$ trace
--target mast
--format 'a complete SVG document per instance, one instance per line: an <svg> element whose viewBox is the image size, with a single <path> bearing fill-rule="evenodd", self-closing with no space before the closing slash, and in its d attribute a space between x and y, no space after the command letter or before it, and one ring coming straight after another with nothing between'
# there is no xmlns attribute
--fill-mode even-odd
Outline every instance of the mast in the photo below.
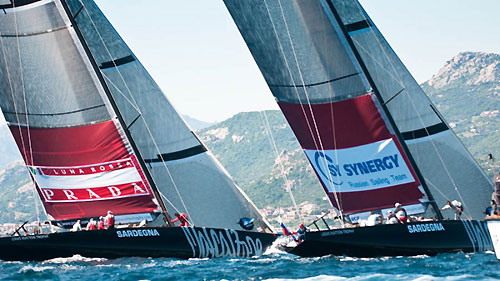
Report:
<svg viewBox="0 0 500 281"><path fill-rule="evenodd" d="M394 131L400 143L424 189L429 199L430 203L434 210L438 219L441 220L443 219L440 209L437 205L432 194L429 189L418 167L403 138L401 133L398 128L383 99L375 83L361 57L345 26L342 22L340 16L334 6L332 0L327 0L327 3L337 22L342 31L344 36L348 43L348 44L367 79L378 101Z"/></svg>
<svg viewBox="0 0 500 281"><path fill-rule="evenodd" d="M60 0L61 3L77 35L98 79L105 92L108 99L126 136L134 151L137 157L137 159L149 183L153 192L157 199L168 226L173 226L170 216L150 173L145 164L145 162L140 153L129 131L114 99L94 58L75 20L71 14L70 10L65 0Z"/></svg>

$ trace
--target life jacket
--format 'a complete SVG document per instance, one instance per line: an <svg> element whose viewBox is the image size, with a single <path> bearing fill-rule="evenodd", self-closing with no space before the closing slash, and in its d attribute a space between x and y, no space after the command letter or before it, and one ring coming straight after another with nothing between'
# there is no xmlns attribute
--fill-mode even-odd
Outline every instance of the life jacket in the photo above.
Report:
<svg viewBox="0 0 500 281"><path fill-rule="evenodd" d="M89 230L96 230L97 228L95 222L91 223L89 223L88 231Z"/></svg>
<svg viewBox="0 0 500 281"><path fill-rule="evenodd" d="M105 229L104 220L100 220L98 224L98 230L102 230Z"/></svg>
<svg viewBox="0 0 500 281"><path fill-rule="evenodd" d="M115 220L113 215L109 215L107 216L106 217L106 224L108 228L111 227L113 227L115 223Z"/></svg>

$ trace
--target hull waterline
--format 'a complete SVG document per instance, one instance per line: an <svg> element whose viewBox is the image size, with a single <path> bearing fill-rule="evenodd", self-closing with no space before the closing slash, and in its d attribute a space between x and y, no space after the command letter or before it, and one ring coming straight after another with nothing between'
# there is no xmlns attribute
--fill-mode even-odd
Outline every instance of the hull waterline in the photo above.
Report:
<svg viewBox="0 0 500 281"><path fill-rule="evenodd" d="M341 255L357 257L398 256L433 255L441 253L493 251L493 248L488 229L485 222L481 221L438 221L434 222L419 222L404 224L380 225L369 227L350 228L322 231L308 232L304 241L295 247L286 249L289 253L305 257L332 255Z"/></svg>
<svg viewBox="0 0 500 281"><path fill-rule="evenodd" d="M159 227L157 228L130 228L106 230L70 232L36 235L10 237L0 238L0 260L7 260L26 261L33 260L41 260L78 255L87 257L116 258L133 256L138 257L206 258L233 256L248 257L262 255L266 249L272 244L277 237L275 234L224 229L193 227Z"/></svg>

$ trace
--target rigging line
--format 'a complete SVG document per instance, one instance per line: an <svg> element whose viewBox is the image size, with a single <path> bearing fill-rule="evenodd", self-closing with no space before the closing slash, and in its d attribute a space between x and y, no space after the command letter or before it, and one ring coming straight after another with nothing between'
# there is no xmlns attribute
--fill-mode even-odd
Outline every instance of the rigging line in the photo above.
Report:
<svg viewBox="0 0 500 281"><path fill-rule="evenodd" d="M267 11L268 16L272 26L275 37L279 46L280 52L283 59L286 67L291 81L294 82L294 78L287 58L284 52L284 48L278 35L277 30L275 25L268 5L266 0L263 0ZM309 132L314 143L316 150L320 150L311 126L309 118L308 118L298 90L298 87L294 87L294 91L296 95L302 111L305 120L309 130ZM337 200L337 204L339 204L336 193L335 197ZM326 165L326 160L324 160L324 161ZM332 190L335 190L334 186Z"/></svg>
<svg viewBox="0 0 500 281"><path fill-rule="evenodd" d="M120 70L117 66L106 44L88 10L82 0L78 0L84 9L92 25L104 47L114 67L118 73L120 77L132 99L137 106L138 107L137 103L131 91ZM163 165L170 179L181 202L188 215L193 223L194 225L194 222L184 201L173 178L173 177L162 156L159 147L156 142L148 125L139 108L138 108L146 128L162 162ZM153 177L151 177L153 181L155 181ZM158 191L161 195L161 190L160 192L158 188ZM137 153L141 153L138 150Z"/></svg>
<svg viewBox="0 0 500 281"><path fill-rule="evenodd" d="M434 185L429 179L424 177L424 178L429 184L431 186L440 194L447 200L451 201L454 199L452 199L447 196ZM468 218L468 219L472 219L472 218L469 213ZM465 211L465 208L464 209Z"/></svg>
<svg viewBox="0 0 500 281"><path fill-rule="evenodd" d="M269 140L273 148L274 153L278 161L283 179L285 184L285 187L290 196L295 209L298 215L300 220L303 221L303 218L300 213L294 196L292 190L290 183L286 175L284 167L281 158L281 156L278 151L273 134L272 133L267 115L265 111L259 111L262 122L263 121L264 125L265 130ZM262 119L262 115L264 116L264 120L263 120Z"/></svg>
<svg viewBox="0 0 500 281"><path fill-rule="evenodd" d="M280 51L288 71L291 81L295 81L294 80L290 67L290 66L286 57L283 46L279 37L273 20L266 0L264 0L264 4L265 4L269 19L270 19L276 39L280 48ZM316 150L322 150L324 154L324 150L320 149L317 142L310 123L309 118L308 118L297 87L294 88L299 103L301 107L302 113L303 115L309 130L309 132L313 140ZM336 192L333 193L335 197L338 205L340 205ZM331 176L332 175L328 174L329 180L328 186L329 184L330 186ZM325 165L327 165L326 160L323 158ZM335 187L331 188L335 191Z"/></svg>
<svg viewBox="0 0 500 281"><path fill-rule="evenodd" d="M279 38L277 31L267 3L266 0L263 0L264 3L266 7L267 13L272 25L275 37L278 43L281 55L282 55L286 67L291 81L295 84L294 82L294 78L289 64L285 54L283 46L280 39ZM305 111L304 106L300 98L300 95L298 91L298 87L294 87L294 91L298 99L298 101L301 107L302 113L307 124L308 128L316 149L319 150L319 146L318 145L310 124L310 122Z"/></svg>
<svg viewBox="0 0 500 281"><path fill-rule="evenodd" d="M101 72L102 74L106 79L118 92L137 112L137 113L142 114L136 104L133 103L119 88L102 70Z"/></svg>
<svg viewBox="0 0 500 281"><path fill-rule="evenodd" d="M334 108L333 104L334 100L334 91L331 87L330 98L330 105L332 128L332 137L334 142L335 160L335 164L339 165L339 160L337 148L336 132L335 127L334 112ZM342 193L339 192L337 196L338 196L338 207L339 211L336 215L341 218L340 220L342 227L345 227L342 210L343 210L342 201ZM320 13L322 18L321 23L322 21L323 30L326 31L326 26L325 22L327 22L327 17L325 13ZM326 35L324 35L323 40L324 48L327 49L328 45ZM359 75L362 73L357 72L354 74L348 75L343 77L350 77L355 75ZM340 175L336 174L336 181L338 182ZM329 202L333 209L335 209L333 205L330 200L326 200ZM340 217L339 214L337 214L340 213Z"/></svg>
<svg viewBox="0 0 500 281"><path fill-rule="evenodd" d="M339 161L338 156L336 135L335 126L334 114L333 103L335 98L334 95L335 93L332 87L329 95L330 101L330 107L332 126L332 137L334 141L335 159L335 164L339 165ZM336 211L336 215L340 218L340 220L342 227L345 227L342 210L343 210L342 203L342 193L337 193L338 200L336 199L338 206L336 209L331 201L332 200L327 200L332 208ZM324 13L319 13L321 17L321 21L323 30L323 48L328 50L328 41L324 31L326 31L327 24L324 23L328 22L327 20L328 16ZM337 79L338 80L362 74L359 72L357 72L352 74L346 75ZM340 176L337 173L336 178L337 183ZM336 210L338 207L338 211Z"/></svg>
<svg viewBox="0 0 500 281"><path fill-rule="evenodd" d="M27 133L28 137L28 141L30 156L30 161L31 165L34 165L33 153L30 129L28 111L27 107L26 90L24 80L23 62L22 61L19 38L19 34L17 17L17 13L15 11L14 14L15 29L16 37L17 51L18 55L21 81L21 85L23 94L23 100L25 112L26 124ZM40 221L40 214L37 202L36 201L36 197L35 184L33 181L33 193L35 202L35 207L38 221ZM15 4L13 0L13 8L15 8ZM24 143L23 148L24 150Z"/></svg>
<svg viewBox="0 0 500 281"><path fill-rule="evenodd" d="M461 194L458 189L458 187L453 178L441 154L437 148L435 142L431 137L430 141L435 151L437 156L439 157L440 161L443 166L448 177L459 197L467 212L470 217L470 212L466 206L465 202ZM394 73L399 74L396 70L395 66L391 60L390 61L389 56L384 49L381 40L377 37L374 29L370 29L370 33L374 37L382 52L393 69ZM409 92L406 90L406 95L412 106L422 126L428 135L430 134L423 120L422 116L419 112ZM368 20L362 10L357 2L358 8L365 19ZM404 84L400 76L397 81L404 88ZM432 104L432 102L427 98L428 102ZM385 70L385 67L381 66L384 70ZM371 58L371 54L367 52L370 56Z"/></svg>
<svg viewBox="0 0 500 281"><path fill-rule="evenodd" d="M281 2L281 0L278 0L283 20L287 33L290 45L294 58L295 62L299 75L306 99L307 103L312 119L316 133L323 155L326 155L319 130L317 124L314 112L312 108L310 100L307 89L305 86L305 81L302 72L293 43L288 25ZM340 204L336 190L334 185L329 184L334 191L334 195L336 199L338 206L340 206ZM329 166L324 156L323 161L326 167ZM330 173L327 173L330 182L332 182L331 175ZM342 219L343 219L343 212L340 211Z"/></svg>

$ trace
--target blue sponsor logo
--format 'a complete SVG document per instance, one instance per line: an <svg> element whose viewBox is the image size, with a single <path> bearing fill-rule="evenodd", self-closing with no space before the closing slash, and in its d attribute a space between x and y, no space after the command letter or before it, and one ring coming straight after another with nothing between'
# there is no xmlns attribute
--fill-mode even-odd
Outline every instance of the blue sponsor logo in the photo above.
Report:
<svg viewBox="0 0 500 281"><path fill-rule="evenodd" d="M336 185L343 185L343 180L339 183L338 183L334 181L334 177L340 177L341 175L339 165L335 165L333 164L333 160L328 156L321 152L317 151L315 154L315 161L317 169L321 174L331 182ZM324 168L326 162L328 170L328 171L330 175L329 177L322 168ZM322 160L319 159L322 158ZM319 162L321 161L322 163Z"/></svg>

